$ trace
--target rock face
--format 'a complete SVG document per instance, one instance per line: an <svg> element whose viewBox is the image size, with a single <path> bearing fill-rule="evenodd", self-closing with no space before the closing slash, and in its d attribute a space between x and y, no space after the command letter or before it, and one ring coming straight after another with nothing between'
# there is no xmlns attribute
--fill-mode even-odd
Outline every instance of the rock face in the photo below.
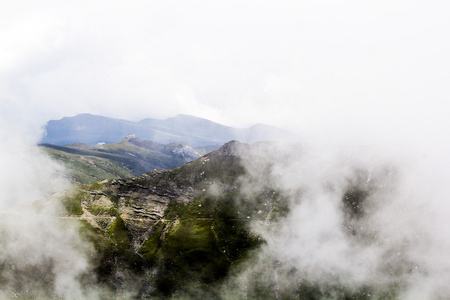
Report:
<svg viewBox="0 0 450 300"><path fill-rule="evenodd" d="M168 206L170 201L176 201L182 203L190 203L194 198L194 189L191 187L179 187L172 185L164 189L159 188L160 183L165 175L165 171L155 171L136 178L124 181L116 180L112 181L110 187L112 191L112 196L117 198L118 213L123 220L132 237L133 249L138 250L153 231L153 226L164 217L164 213ZM148 185L150 183L154 184Z"/></svg>
<svg viewBox="0 0 450 300"><path fill-rule="evenodd" d="M254 217L262 219L267 217L277 202L277 194L268 189L261 192L267 195L258 205L240 206L242 196L239 191L240 179L245 173L239 154L250 146L234 141L226 144L221 148L183 166L172 170L157 170L129 179L116 179L85 186L74 196L66 200L66 206L71 214L78 214L80 219L87 221L89 225L87 230L95 232L93 242L100 253L97 259L99 280L115 289L131 280L138 286L136 292L139 297L166 297L180 291L193 284L206 288L225 277L233 265L244 258L248 251L258 246L262 241L250 231L249 222ZM137 278L142 272L155 274Z"/></svg>
<svg viewBox="0 0 450 300"><path fill-rule="evenodd" d="M164 213L172 202L188 205L196 199L204 197L208 194L205 188L212 184L220 185L222 190L232 190L234 181L230 182L229 173L232 172L234 177L230 180L238 179L236 175L243 174L244 170L239 163L239 151L247 145L234 141L226 144L218 150L204 156L196 161L179 168L171 170L157 170L129 179L116 179L95 184L90 186L91 189L86 191L90 196L81 203L84 210L82 217L89 221L93 227L106 229L110 223L107 219L111 220L117 214L124 222L131 235L134 250L139 249L152 232L155 224L164 218ZM96 214L95 219L90 215Z"/></svg>

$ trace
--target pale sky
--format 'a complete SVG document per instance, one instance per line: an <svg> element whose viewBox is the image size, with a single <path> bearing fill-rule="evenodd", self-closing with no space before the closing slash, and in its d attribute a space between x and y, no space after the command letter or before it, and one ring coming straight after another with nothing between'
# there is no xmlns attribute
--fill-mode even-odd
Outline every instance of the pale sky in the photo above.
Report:
<svg viewBox="0 0 450 300"><path fill-rule="evenodd" d="M0 81L1 121L38 126L49 120L84 112L137 121L144 118L166 118L182 113L210 119L226 125L243 127L258 123L264 123L311 135L321 132L328 136L369 136L373 139L395 140L408 135L422 139L431 135L448 136L450 104L450 22L448 1L341 1L56 1L20 1L4 1L0 6Z"/></svg>

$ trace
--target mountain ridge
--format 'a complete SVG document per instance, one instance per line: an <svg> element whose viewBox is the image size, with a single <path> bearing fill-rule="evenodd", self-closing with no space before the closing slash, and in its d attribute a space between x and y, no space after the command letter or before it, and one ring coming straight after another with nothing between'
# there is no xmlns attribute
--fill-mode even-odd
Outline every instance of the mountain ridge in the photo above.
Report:
<svg viewBox="0 0 450 300"><path fill-rule="evenodd" d="M293 138L289 132L269 125L258 124L245 128L236 128L224 125L202 118L182 114L162 120L149 118L143 119L137 122L84 113L71 117L64 117L59 120L50 120L44 125L45 133L40 142L42 144L65 145L77 143L92 145L103 143L109 144L119 142L129 134L134 134L143 139L166 144L171 143L179 143L193 146L222 145L231 140L238 140L245 143L250 143L265 140L280 140Z"/></svg>
<svg viewBox="0 0 450 300"><path fill-rule="evenodd" d="M156 142L141 139L135 135L128 135L119 142L111 144L90 145L79 143L64 145L40 144L40 148L57 161L63 164L66 168L70 180L79 183L86 184L113 178L122 178L140 175L155 169L171 169L182 165L199 157L207 152L211 151L210 147L202 148L193 148L187 145L175 143L164 144Z"/></svg>
<svg viewBox="0 0 450 300"><path fill-rule="evenodd" d="M264 255L266 240L260 229L272 230L291 214L289 191L283 190L274 179L273 165L266 160L274 144L269 142L247 144L232 140L216 150L206 154L182 166L169 170L155 170L136 177L108 180L80 187L77 194L62 199L69 217L85 222L83 232L99 251L91 256L99 282L119 295L124 292L135 293L135 299L321 299L325 296L330 299L372 299L368 293L376 294L374 299L391 299L397 291L391 287L366 286L356 289L338 283L323 286L316 283L314 278L294 268L290 270L292 285L278 288L276 274L280 265L278 258ZM349 238L359 239L364 238L357 235L362 228L352 230L364 216L371 188L363 176L360 185L349 185L341 200L340 208L344 214L343 225L347 225ZM228 297L222 297L221 293L233 286L234 280L238 280L237 289ZM245 273L248 268L252 273L242 289L240 275ZM250 160L258 175L254 176L248 166ZM260 258L265 260L264 264L257 264ZM249 185L259 187L249 191Z"/></svg>
<svg viewBox="0 0 450 300"><path fill-rule="evenodd" d="M92 255L92 265L98 266L95 270L99 282L118 293L124 292L134 286L137 299L168 299L177 294L187 292L193 284L202 291L211 292L243 261L247 260L251 250L257 250L264 242L250 227L250 220L257 219L263 220L274 215L274 207L283 206L283 199L268 186L259 193L261 200L258 204L246 205L240 204L244 196L237 192L242 182L238 179L246 173L239 153L249 151L250 145L235 141L231 141L220 148L182 166L169 170L156 170L131 178L108 180L80 187L77 193L63 200L69 216L83 222L82 230L99 252ZM220 190L220 193L212 193L211 189Z"/></svg>

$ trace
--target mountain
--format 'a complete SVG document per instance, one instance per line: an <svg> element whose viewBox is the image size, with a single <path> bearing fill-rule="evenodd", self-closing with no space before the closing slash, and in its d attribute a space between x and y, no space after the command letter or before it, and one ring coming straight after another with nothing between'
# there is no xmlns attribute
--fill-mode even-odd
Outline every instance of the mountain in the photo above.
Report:
<svg viewBox="0 0 450 300"><path fill-rule="evenodd" d="M164 144L140 139L134 135L129 135L118 143L110 144L102 144L94 146L79 143L62 146L47 144L41 144L40 147L56 160L64 164L69 173L70 178L76 182L84 184L92 183L106 179L130 177L140 175L155 169L170 169L178 167L199 157L213 149L209 148L193 148L189 146L175 143L168 144Z"/></svg>
<svg viewBox="0 0 450 300"><path fill-rule="evenodd" d="M189 298L189 293L206 293L210 298L218 299L219 295L214 295L214 287L218 286L228 274L247 258L251 250L256 249L263 243L262 239L250 230L250 221L275 219L286 211L281 208L286 206L284 199L267 184L255 197L259 201L243 203L245 195L240 193L240 176L246 172L241 162L240 154L250 149L249 145L231 141L219 149L203 156L183 166L170 170L156 170L134 178L109 180L82 187L76 194L63 200L70 216L75 217L83 223L83 233L95 246L98 252L92 256L99 282L117 292L136 293L135 297L148 299Z"/></svg>
<svg viewBox="0 0 450 300"><path fill-rule="evenodd" d="M156 170L134 178L109 180L81 187L77 193L62 200L70 217L79 220L83 223L83 235L95 246L96 252L91 255L97 279L84 284L99 284L112 290L119 299L125 293L127 298L146 299L321 299L370 299L370 293L376 294L375 287L367 286L355 290L340 284L317 285L298 269L286 270L292 281L289 286L280 286L277 275L280 265L276 257L264 256L265 241L253 228L263 228L276 232L280 222L290 214L290 196L281 190L273 179L272 164L268 158L270 143L258 143L250 145L232 141L218 149L180 167L170 170ZM351 229L364 217L369 187L351 186L342 198L340 207L344 216L349 238L365 240L358 229ZM258 175L252 175L246 167L250 160ZM392 298L392 294L381 294L380 299Z"/></svg>
<svg viewBox="0 0 450 300"><path fill-rule="evenodd" d="M383 280L365 281L348 284L341 280L341 272L331 269L331 276L317 276L315 263L311 273L307 268L312 255L308 250L323 251L322 244L339 237L354 247L327 247L322 260L335 262L336 254L343 250L351 261L354 251L359 251L372 244L378 247L387 241L383 236L378 240L378 231L371 226L371 217L378 204L377 190L389 188L387 181L393 180L392 169L381 168L380 172L356 168L352 174L337 171L338 181L345 185L338 192L332 181L324 181L323 186L330 201L321 206L322 197L315 198L303 183L296 187L292 183L309 181L314 172L291 173L293 169L301 168L302 164L294 163L305 150L300 146L263 142L248 144L233 141L182 166L168 170L156 170L131 178L106 180L88 185L76 185L75 190L52 200L60 201L65 207L65 214L58 217L72 224L78 224L83 241L82 246L91 267L76 280L85 291L94 291L93 298L104 299L397 299L412 270L411 262L402 258L398 250L406 248L405 243L386 248L376 277L384 275ZM14 298L27 299L61 299L53 290L51 273L52 261L51 255L43 264L43 268L17 265L6 257L0 264L0 278L11 273L18 284L14 286ZM306 235L305 243L296 243L294 248L290 239L274 240L274 236L286 234L286 229L289 233ZM340 228L338 236L321 227L330 215L332 220L325 227ZM40 287L38 297L30 293L26 286ZM153 147L161 147L138 139L137 143ZM297 210L305 205L308 209L299 215ZM278 180L280 175L287 175L285 183ZM339 217L330 214L330 209L336 209ZM297 257L292 255L298 252L308 254ZM37 207L43 207L46 203L33 203ZM319 165L319 173L328 166ZM318 219L315 211L324 211ZM303 163L310 163L308 155ZM404 279L401 272L409 275ZM317 235L317 241L310 236Z"/></svg>
<svg viewBox="0 0 450 300"><path fill-rule="evenodd" d="M134 134L145 140L149 140L165 144L170 143L177 143L186 144L191 146L222 145L231 140L238 140L242 142L251 143L256 141L288 139L290 136L288 132L271 126L259 124L248 128L235 128L219 124L209 120L186 115L179 115L175 117L164 120L152 119L148 118L137 122L130 121L89 114L80 114L74 117L65 117L60 120L50 120L45 126L46 135L42 138L41 143L57 145L64 145L76 143L80 143L92 145L99 143L113 143L120 142L123 137L129 134Z"/></svg>

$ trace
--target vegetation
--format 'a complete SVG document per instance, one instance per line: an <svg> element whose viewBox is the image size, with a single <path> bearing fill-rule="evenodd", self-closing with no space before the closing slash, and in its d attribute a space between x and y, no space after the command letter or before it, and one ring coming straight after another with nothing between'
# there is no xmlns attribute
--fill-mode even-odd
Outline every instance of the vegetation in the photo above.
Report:
<svg viewBox="0 0 450 300"><path fill-rule="evenodd" d="M236 208L232 203L232 199L210 198L198 199L192 203L186 204L171 202L165 214L167 223L178 223L170 232L166 232L166 237L162 240L161 235L165 228L170 227L160 222L155 228L154 234L148 239L140 251L148 259L156 261L157 267L157 278L156 282L159 292L164 295L168 295L180 289L184 289L188 285L195 284L205 289L211 284L219 281L227 275L232 265L237 262L246 255L248 251L259 246L263 242L250 232L247 219L243 220L239 219Z"/></svg>
<svg viewBox="0 0 450 300"><path fill-rule="evenodd" d="M81 144L74 144L63 146L59 146L47 144L40 145L51 157L65 165L70 173L70 178L76 182L84 184L92 183L106 179L121 178L127 178L139 175L157 169L170 169L183 165L204 153L202 149L195 150L191 148L188 152L183 152L183 145L177 144L169 144L165 145L135 138L127 138L118 143L93 146Z"/></svg>
<svg viewBox="0 0 450 300"><path fill-rule="evenodd" d="M82 209L81 204L84 201L88 201L89 199L89 193L85 191L79 190L75 192L70 197L66 197L63 202L63 204L68 214L73 215L82 215L83 213Z"/></svg>
<svg viewBox="0 0 450 300"><path fill-rule="evenodd" d="M155 262L156 257L155 255L157 251L161 246L163 241L161 237L162 232L165 227L165 223L160 221L155 225L154 226L152 235L147 239L143 245L139 250L139 253L143 255L148 262L153 263Z"/></svg>
<svg viewBox="0 0 450 300"><path fill-rule="evenodd" d="M210 296L216 299L215 289L222 284L229 274L249 258L249 254L265 242L250 230L251 221L271 221L283 216L288 212L286 199L268 181L254 194L250 195L240 190L243 182L240 178L246 173L238 156L231 154L214 152L183 166L170 170L158 170L133 178L101 182L83 186L88 192L82 192L71 200L79 206L82 201L86 203L87 210L94 215L99 229L88 230L83 226L84 236L91 240L98 252L94 261L98 262L97 271L99 281L116 290L119 282L130 280L139 286L139 297L149 297L164 298L174 296L187 298L193 286ZM152 226L140 233L138 228L141 214L149 214L147 204L152 203L150 199L165 208L163 216L155 220ZM136 214L124 218L123 209L135 210ZM209 193L210 186L215 186L221 192ZM146 236L139 242L139 237Z"/></svg>
<svg viewBox="0 0 450 300"><path fill-rule="evenodd" d="M133 176L133 173L125 165L120 162L101 157L97 157L92 155L71 153L67 151L52 148L49 146L43 146L46 152L54 159L62 163L67 168L70 178L75 182L84 184L93 183L101 180L115 178L124 178Z"/></svg>

